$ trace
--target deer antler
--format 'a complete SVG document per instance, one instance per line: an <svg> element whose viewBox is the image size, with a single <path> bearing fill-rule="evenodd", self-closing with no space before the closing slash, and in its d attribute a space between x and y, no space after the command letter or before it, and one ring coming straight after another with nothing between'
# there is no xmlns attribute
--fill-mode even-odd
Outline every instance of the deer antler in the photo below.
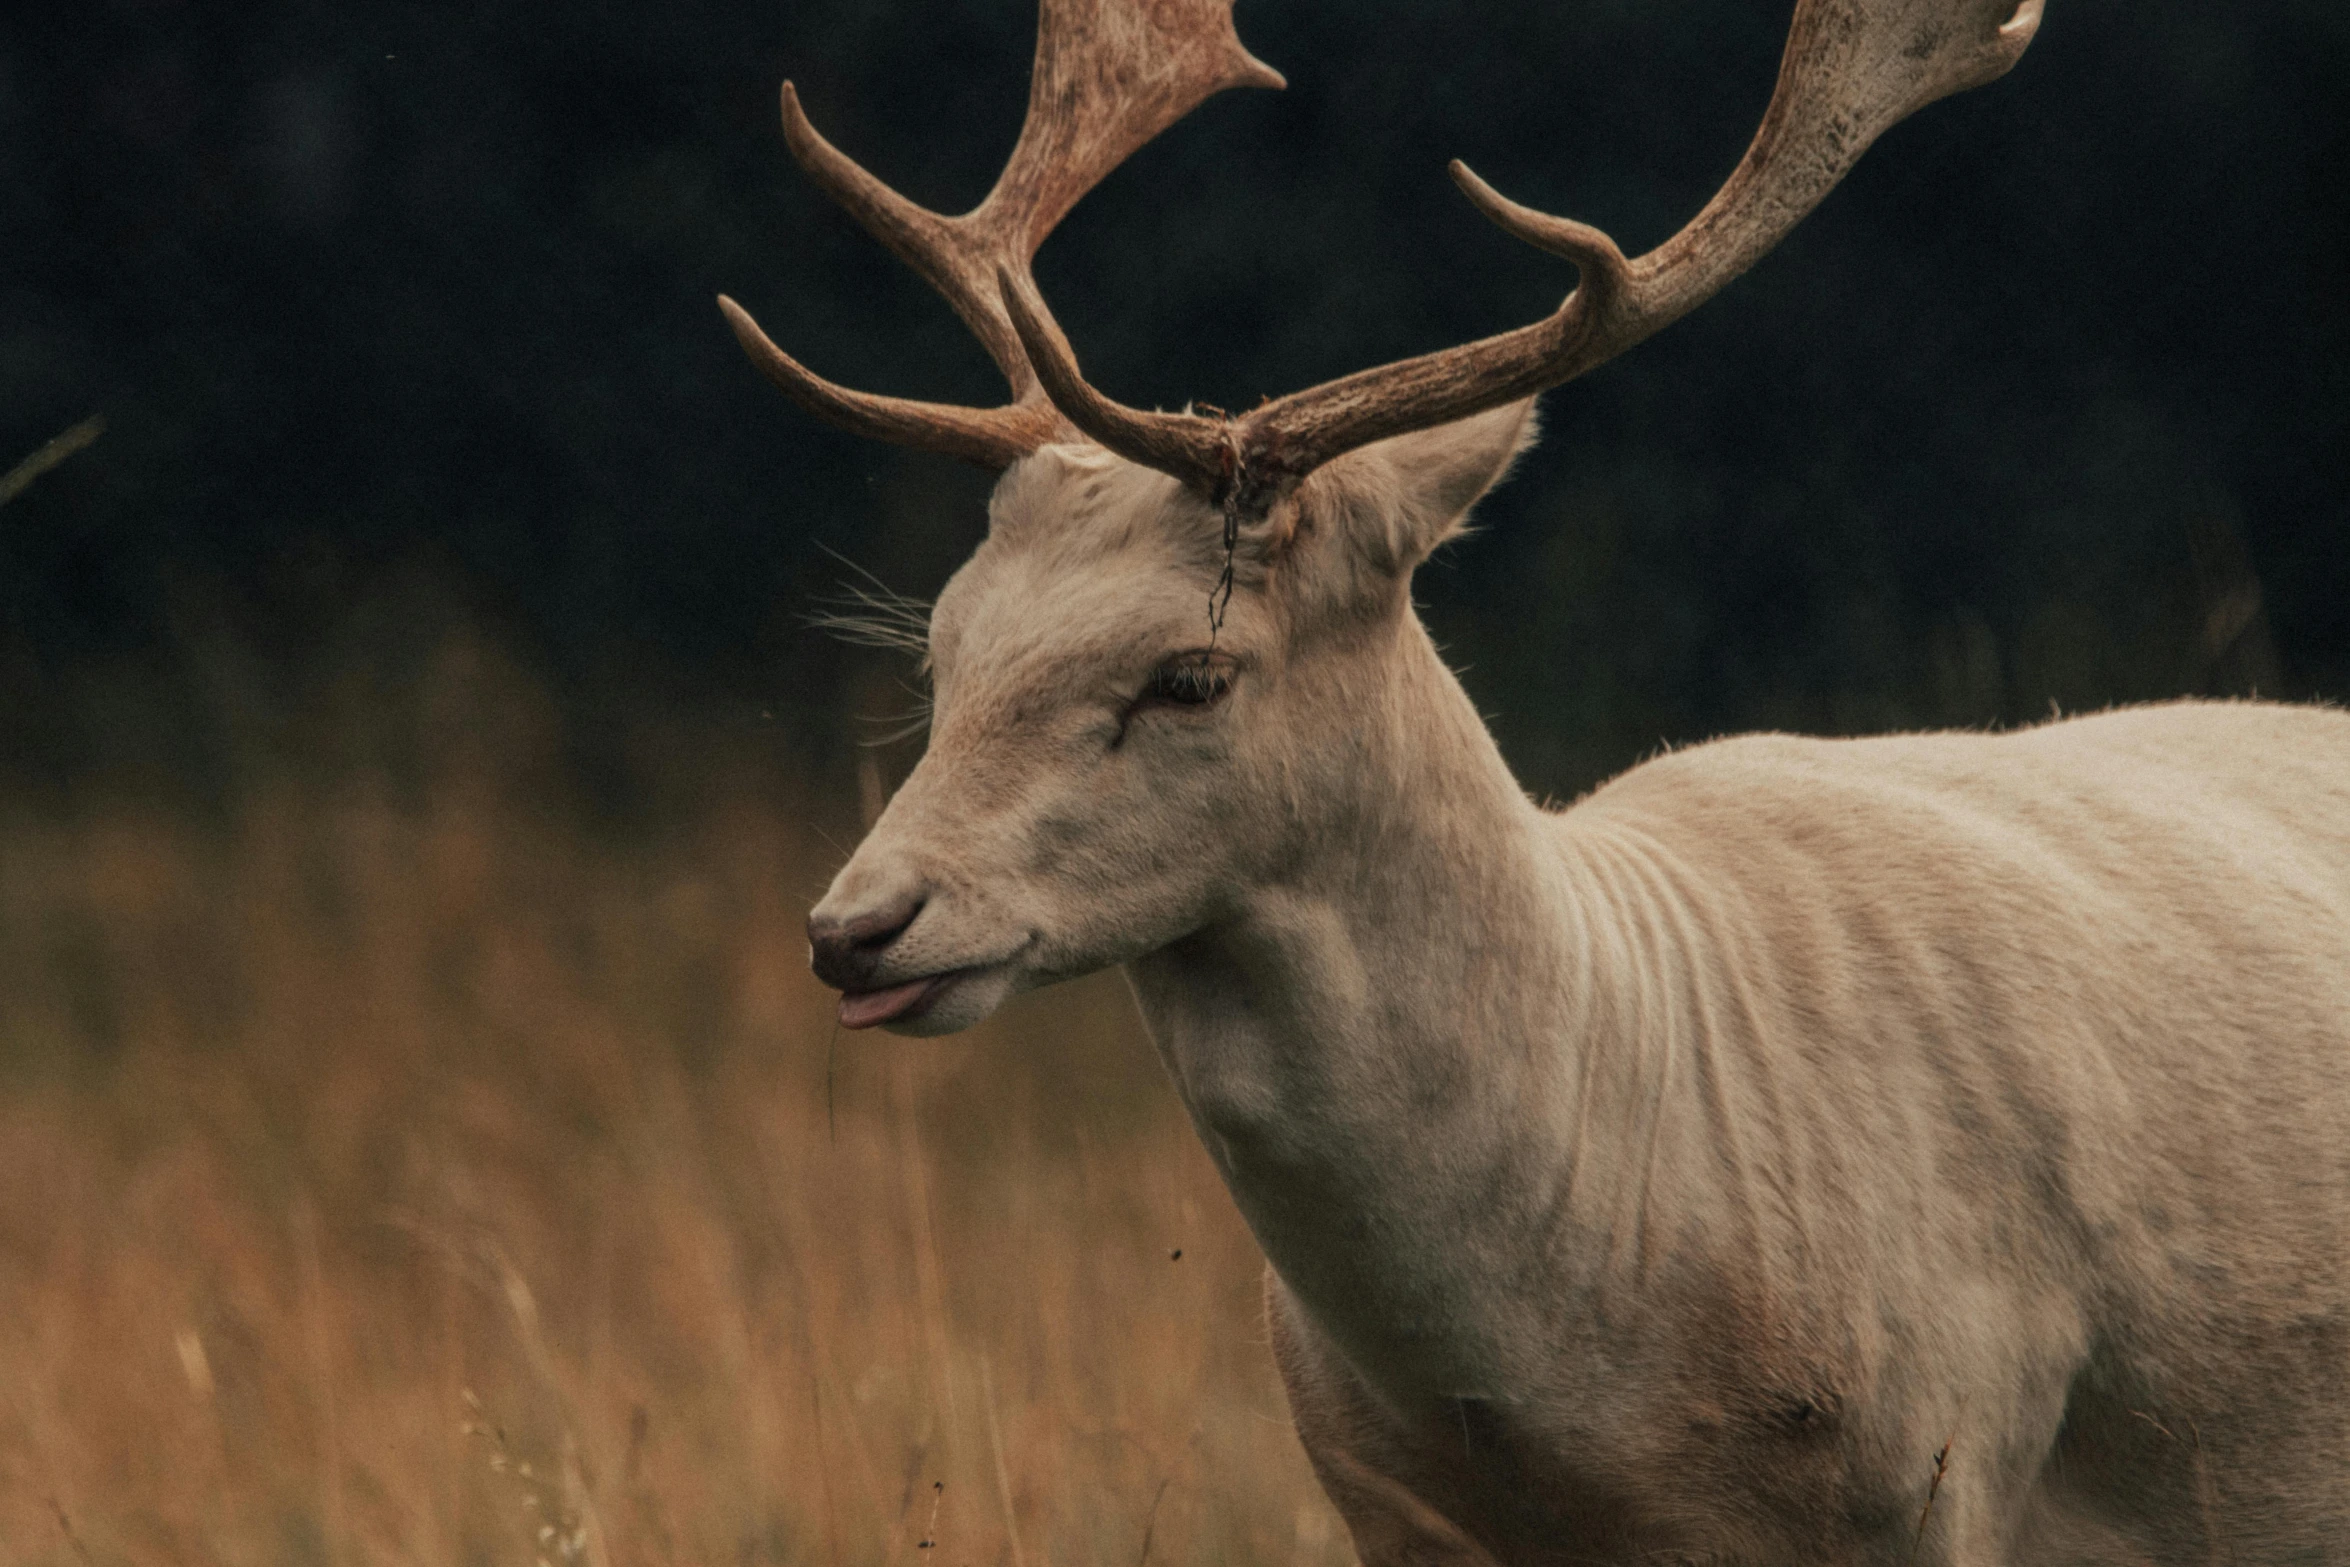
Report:
<svg viewBox="0 0 2350 1567"><path fill-rule="evenodd" d="M1042 0L1028 111L1020 138L993 191L973 212L951 219L912 203L833 147L810 124L789 81L781 89L786 144L808 176L941 293L981 341L1011 387L1012 403L984 410L856 393L815 375L775 346L746 312L726 295L718 303L749 357L779 388L814 415L856 433L1002 468L1046 443L1070 435L1041 388L1000 300L999 273L1029 284L1031 259L1055 226L1080 199L1133 153L1212 94L1233 86L1285 86L1282 76L1249 55L1233 31L1232 0Z"/></svg>
<svg viewBox="0 0 2350 1567"><path fill-rule="evenodd" d="M1056 407L1086 434L1122 456L1177 476L1228 504L1263 509L1324 462L1375 440L1460 419L1564 384L1672 323L1749 268L1813 208L1887 128L1936 99L1998 78L2020 58L2041 21L2043 0L1799 0L1773 96L1743 161L1697 217L1655 251L1631 261L1598 229L1525 208L1499 195L1457 160L1450 171L1474 204L1501 228L1576 265L1579 285L1550 318L1510 332L1357 373L1274 401L1236 419L1144 412L1115 403L1089 387L1026 274L1007 269L997 282L1018 335Z"/></svg>

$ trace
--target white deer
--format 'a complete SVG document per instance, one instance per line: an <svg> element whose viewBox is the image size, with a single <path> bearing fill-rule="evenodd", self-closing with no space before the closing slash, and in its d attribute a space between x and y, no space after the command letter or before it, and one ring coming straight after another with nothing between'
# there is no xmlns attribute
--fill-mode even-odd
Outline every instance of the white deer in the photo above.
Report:
<svg viewBox="0 0 2350 1567"><path fill-rule="evenodd" d="M1366 1563L2350 1563L2350 715L2251 703L2140 708L2002 735L1733 739L1659 757L1560 812L1531 805L1410 608L1410 576L1531 438L1533 400L1688 311L1771 248L1888 126L1932 99L2001 75L2035 32L2040 0L1799 0L1776 92L1744 162L1687 229L1635 261L1595 230L1516 206L1454 167L1489 218L1576 264L1581 283L1554 316L1519 331L1345 378L1232 418L1128 410L1089 388L1035 293L1028 262L1065 211L1133 150L1219 88L1281 81L1239 46L1225 0L1045 0L1028 123L994 194L958 220L912 206L823 141L784 88L786 135L800 164L952 302L1012 383L1009 406L979 411L862 395L814 377L722 301L750 356L804 407L852 429L999 468L987 539L937 600L927 644L937 706L928 752L809 918L814 961L848 1025L936 1035L971 1025L1015 992L1122 963L1179 1094L1266 1254L1273 1340L1302 1441Z"/></svg>

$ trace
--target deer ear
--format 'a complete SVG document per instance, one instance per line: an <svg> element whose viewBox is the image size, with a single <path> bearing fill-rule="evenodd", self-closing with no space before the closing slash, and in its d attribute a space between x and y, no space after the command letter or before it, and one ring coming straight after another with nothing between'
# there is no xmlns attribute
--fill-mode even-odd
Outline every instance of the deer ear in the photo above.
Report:
<svg viewBox="0 0 2350 1567"><path fill-rule="evenodd" d="M1307 480L1298 497L1306 526L1346 541L1381 572L1407 574L1445 541L1460 532L1474 504L1503 479L1520 454L1532 446L1538 432L1533 398L1449 424L1403 434L1361 447L1330 462Z"/></svg>

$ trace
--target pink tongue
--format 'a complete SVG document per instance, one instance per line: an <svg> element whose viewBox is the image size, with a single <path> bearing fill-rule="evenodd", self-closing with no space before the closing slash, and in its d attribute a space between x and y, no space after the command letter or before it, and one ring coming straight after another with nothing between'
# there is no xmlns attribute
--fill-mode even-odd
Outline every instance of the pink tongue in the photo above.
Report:
<svg viewBox="0 0 2350 1567"><path fill-rule="evenodd" d="M839 1004L838 1018L842 1026L852 1029L868 1028L887 1021L912 1008L931 987L932 976L888 989L862 993L844 994Z"/></svg>

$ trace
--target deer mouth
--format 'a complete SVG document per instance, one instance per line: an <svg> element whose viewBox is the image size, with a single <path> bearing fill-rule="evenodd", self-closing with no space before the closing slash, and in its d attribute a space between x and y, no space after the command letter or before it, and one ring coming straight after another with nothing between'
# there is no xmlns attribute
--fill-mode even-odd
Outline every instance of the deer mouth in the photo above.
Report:
<svg viewBox="0 0 2350 1567"><path fill-rule="evenodd" d="M883 989L843 992L837 1012L841 1026L855 1031L921 1016L952 984L974 972L970 969L958 969L922 977Z"/></svg>

